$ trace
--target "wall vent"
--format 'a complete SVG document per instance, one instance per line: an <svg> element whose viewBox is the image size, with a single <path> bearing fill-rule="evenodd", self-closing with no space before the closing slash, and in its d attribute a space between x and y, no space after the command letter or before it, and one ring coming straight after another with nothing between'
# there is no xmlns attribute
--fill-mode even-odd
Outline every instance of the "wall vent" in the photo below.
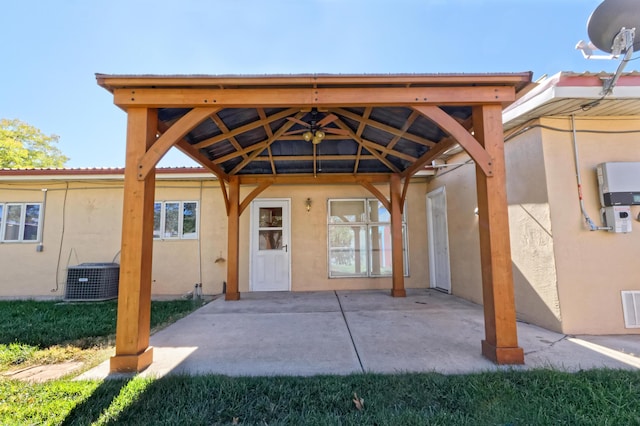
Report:
<svg viewBox="0 0 640 426"><path fill-rule="evenodd" d="M100 301L113 299L118 297L119 271L120 265L115 263L83 263L79 265L70 267L67 269L67 280L64 301Z"/></svg>
<svg viewBox="0 0 640 426"><path fill-rule="evenodd" d="M640 328L640 291L622 291L621 294L622 298L623 312L625 323L625 328Z"/></svg>

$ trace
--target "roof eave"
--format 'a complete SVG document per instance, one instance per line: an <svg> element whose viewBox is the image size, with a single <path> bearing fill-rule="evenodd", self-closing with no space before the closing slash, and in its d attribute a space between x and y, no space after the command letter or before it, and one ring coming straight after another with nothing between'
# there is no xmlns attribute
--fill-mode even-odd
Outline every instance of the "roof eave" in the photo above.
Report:
<svg viewBox="0 0 640 426"><path fill-rule="evenodd" d="M514 86L517 92L531 83L532 71L518 73L472 74L365 74L358 75L316 74L282 75L112 75L96 73L96 78L99 85L111 92L116 88L151 87L215 87L219 88L243 86L247 87L268 86L313 87L326 86L426 86L451 85L501 85Z"/></svg>
<svg viewBox="0 0 640 426"><path fill-rule="evenodd" d="M59 169L0 169L0 181L48 181L85 180L123 180L125 168L114 168L94 169L90 168L82 169L69 169L61 168ZM218 180L213 174L204 168L192 167L180 167L178 168L160 168L156 169L156 179L161 180Z"/></svg>
<svg viewBox="0 0 640 426"><path fill-rule="evenodd" d="M577 99L592 100L605 99L602 94L603 79L611 77L611 74L600 73L596 74L587 73L583 74L560 72L540 83L533 89L506 108L503 113L503 123L507 129L510 123L526 114L530 114L539 119L543 114L536 115L536 110L540 110L549 103L561 99ZM621 77L613 91L606 99L640 99L640 76L635 72Z"/></svg>

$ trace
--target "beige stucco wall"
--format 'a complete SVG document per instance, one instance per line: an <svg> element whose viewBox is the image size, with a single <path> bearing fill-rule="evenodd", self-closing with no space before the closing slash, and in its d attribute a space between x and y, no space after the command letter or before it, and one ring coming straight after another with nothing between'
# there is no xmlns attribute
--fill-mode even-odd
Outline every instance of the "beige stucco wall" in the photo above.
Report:
<svg viewBox="0 0 640 426"><path fill-rule="evenodd" d="M376 198L361 186L346 185L295 185L281 186L271 186L259 195L258 199L291 199L291 239L290 244L292 268L292 291L308 291L358 289L391 289L391 278L386 277L372 278L328 278L327 249L327 213L328 199L339 198ZM428 286L428 264L426 244L426 211L424 196L426 184L419 180L410 184L407 196L407 220L409 239L409 277L405 277L405 288L424 288ZM250 244L249 240L250 212L248 208L241 217L240 240L240 292L249 291ZM245 197L254 187L242 187L241 198ZM388 197L389 193L388 185L382 185L377 188ZM307 213L305 203L307 198L312 198L312 209Z"/></svg>
<svg viewBox="0 0 640 426"><path fill-rule="evenodd" d="M640 329L625 329L620 294L621 290L640 290L640 282L633 268L635 259L640 251L640 222L633 220L633 233L617 234L601 231L589 232L580 211L569 117L543 119L530 125L530 129L509 140L505 146L507 173L507 187L515 299L519 319L569 334L638 334ZM482 302L479 247L477 222L471 213L476 206L475 168L472 164L438 174L428 185L429 191L445 185L447 191L452 287L452 293L478 303ZM609 161L640 161L640 144L637 131L640 127L640 118L621 117L589 118L576 118L577 136L586 211L598 225L602 225L596 173L596 164ZM451 159L451 163L463 163L470 158L463 153ZM630 208L635 219L640 212L640 206Z"/></svg>
<svg viewBox="0 0 640 426"><path fill-rule="evenodd" d="M579 207L569 118L548 118L541 120L541 124L566 131L542 130L543 149L546 165L554 240L556 247L555 253L560 303L563 314L563 332L568 333L604 334L640 333L640 329L625 329L620 291L625 290L640 290L640 280L636 271L637 259L640 249L640 222L633 220L632 233L618 234L601 231L590 232L585 226ZM608 117L602 118L576 117L577 136L585 206L588 213L598 225L603 225L599 213L599 202L596 171L597 164L612 161L640 161L640 140L637 131L640 127L640 117ZM635 219L640 212L640 206L632 206L631 211Z"/></svg>
<svg viewBox="0 0 640 426"><path fill-rule="evenodd" d="M519 319L537 324L553 330L560 330L560 311L556 283L556 274L553 253L553 241L547 196L540 132L533 130L505 144L505 158L507 173L507 194L516 309ZM442 169L429 185L429 191L445 185L447 192L447 203L452 284L452 293L477 303L482 303L482 288L478 225L478 218L474 213L477 203L474 163ZM465 152L452 158L448 163L463 164L470 159Z"/></svg>
<svg viewBox="0 0 640 426"><path fill-rule="evenodd" d="M43 202L43 188L47 188L47 202L44 214L43 252L36 252L37 243L0 243L0 297L64 297L67 266L88 262L119 262L123 195L122 180L84 180L80 177L72 181L0 181L0 202ZM204 294L221 294L227 271L227 218L219 183L213 180L172 181L157 179L155 201L198 201L200 206L199 240L154 240L152 290L154 296L179 296L193 290L195 283L202 283ZM293 185L269 187L258 198L291 198L292 291L391 288L391 278L328 279L327 264L327 202L329 198L374 197L360 186L319 186ZM428 286L426 242L425 181L419 180L410 184L407 198L409 237L410 273L405 282L407 288ZM249 233L250 207L241 216L240 240L240 290L245 293L249 288ZM243 198L253 190L251 185L240 188ZM308 214L304 202L309 196L314 202ZM382 185L378 189L388 196L388 186Z"/></svg>
<svg viewBox="0 0 640 426"><path fill-rule="evenodd" d="M122 184L110 182L72 182L67 185L65 182L40 182L38 183L22 183L0 184L0 202L43 202L44 195L42 189L47 189L47 198L44 213L43 252L36 252L37 242L7 243L0 243L0 295L6 297L28 296L49 297L63 297L67 265L75 265L82 262L111 262L119 252L122 211Z"/></svg>
<svg viewBox="0 0 640 426"><path fill-rule="evenodd" d="M554 256L554 230L551 222L549 201L547 193L546 166L544 162L540 130L535 128L507 142L505 146L505 158L507 170L507 195L509 214L510 237L514 282L514 289L518 318L524 321L531 322L556 331L561 331L561 323L562 319L557 287L557 275Z"/></svg>
<svg viewBox="0 0 640 426"><path fill-rule="evenodd" d="M0 243L0 297L64 297L67 267L88 262L119 262L122 216L123 189L121 180L87 181L74 180L68 183L56 181L0 183L0 200L4 202L43 202L43 188L47 188L47 201L44 214L43 252L36 252L37 242ZM156 201L200 201L200 233L204 238L200 240L155 240L153 246L154 255L152 291L154 295L181 295L193 290L194 284L202 281L204 293L221 293L226 270L223 264L215 263L215 259L226 249L226 215L224 208L220 209L221 191L215 182L202 182L202 192L199 181L183 182L158 181L156 187Z"/></svg>

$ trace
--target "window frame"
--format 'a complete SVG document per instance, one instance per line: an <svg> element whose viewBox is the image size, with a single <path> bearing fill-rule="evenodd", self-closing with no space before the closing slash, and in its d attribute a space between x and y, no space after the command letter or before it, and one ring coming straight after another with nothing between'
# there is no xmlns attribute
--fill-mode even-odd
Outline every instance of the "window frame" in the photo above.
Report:
<svg viewBox="0 0 640 426"><path fill-rule="evenodd" d="M387 210L389 221L379 220L373 222L371 213L372 209L371 202L373 201L378 208L385 208L376 197L368 197L366 198L331 198L327 200L327 269L329 279L352 278L387 278L392 276L392 273L374 273L372 269L373 260L372 227L391 227L390 214ZM351 274L334 274L332 271L332 253L336 251L331 244L331 228L347 227L352 228L357 227L364 228L365 251L366 265L364 272ZM332 204L341 202L362 202L364 205L364 211L359 219L352 222L335 222L332 213ZM406 203L402 215L403 264L403 276L409 277L409 258L408 227Z"/></svg>
<svg viewBox="0 0 640 426"><path fill-rule="evenodd" d="M153 241L197 240L199 239L200 201L192 200L156 200L154 203L154 218ZM177 233L175 236L171 235L167 235L167 221L166 208L167 204L171 205L178 204L178 220ZM184 228L185 220L185 204L195 204L195 231L185 234ZM159 228L156 230L156 207L159 203L160 207L160 215Z"/></svg>
<svg viewBox="0 0 640 426"><path fill-rule="evenodd" d="M42 226L43 206L43 202L0 202L0 243L39 243L41 240L42 234ZM7 240L6 235L7 215L11 206L20 206L20 217L18 227L18 239L13 239ZM35 235L35 239L25 239L25 235L27 212L29 206L38 206L37 227Z"/></svg>

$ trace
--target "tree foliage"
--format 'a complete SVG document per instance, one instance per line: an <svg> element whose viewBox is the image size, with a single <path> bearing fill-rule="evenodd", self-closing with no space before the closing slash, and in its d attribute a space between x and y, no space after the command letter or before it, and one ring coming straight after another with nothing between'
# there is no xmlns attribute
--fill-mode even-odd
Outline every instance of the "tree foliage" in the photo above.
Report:
<svg viewBox="0 0 640 426"><path fill-rule="evenodd" d="M35 127L19 120L0 119L0 168L56 168L64 166L68 159L56 145L59 139L58 135L45 135L42 131Z"/></svg>

